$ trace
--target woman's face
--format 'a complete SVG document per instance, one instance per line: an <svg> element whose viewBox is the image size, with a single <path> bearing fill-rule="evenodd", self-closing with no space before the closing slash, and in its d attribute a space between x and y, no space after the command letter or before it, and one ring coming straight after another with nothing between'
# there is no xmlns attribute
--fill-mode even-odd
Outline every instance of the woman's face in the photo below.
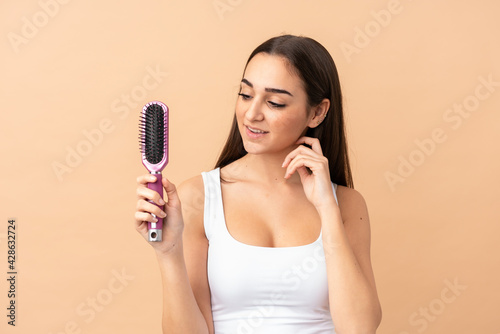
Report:
<svg viewBox="0 0 500 334"><path fill-rule="evenodd" d="M273 153L291 150L298 138L305 134L306 126L312 126L313 113L307 114L307 96L301 79L296 75L289 72L285 58L264 53L259 53L253 57L247 66L242 81L239 95L236 106L236 118L245 149L249 153L257 154L262 153Z"/></svg>

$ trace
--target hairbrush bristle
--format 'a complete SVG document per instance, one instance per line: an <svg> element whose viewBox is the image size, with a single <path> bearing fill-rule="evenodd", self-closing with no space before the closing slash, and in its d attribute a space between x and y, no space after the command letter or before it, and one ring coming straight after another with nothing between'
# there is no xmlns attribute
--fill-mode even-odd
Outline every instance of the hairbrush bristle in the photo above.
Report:
<svg viewBox="0 0 500 334"><path fill-rule="evenodd" d="M140 129L141 133L140 140L140 148L146 159L151 164L157 164L164 158L165 136L165 113L162 107L157 104L150 104L141 115L140 124Z"/></svg>

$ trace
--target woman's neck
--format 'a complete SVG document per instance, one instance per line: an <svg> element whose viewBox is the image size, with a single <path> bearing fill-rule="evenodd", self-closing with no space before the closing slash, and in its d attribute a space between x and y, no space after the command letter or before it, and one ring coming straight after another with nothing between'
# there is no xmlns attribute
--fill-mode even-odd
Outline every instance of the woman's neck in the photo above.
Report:
<svg viewBox="0 0 500 334"><path fill-rule="evenodd" d="M297 185L301 183L298 173L294 173L289 179L283 179L287 168L281 167L286 157L294 148L290 149L290 150L277 153L257 154L247 154L243 157L239 159L231 170L231 178L238 180L243 180L260 183L271 186L284 185Z"/></svg>

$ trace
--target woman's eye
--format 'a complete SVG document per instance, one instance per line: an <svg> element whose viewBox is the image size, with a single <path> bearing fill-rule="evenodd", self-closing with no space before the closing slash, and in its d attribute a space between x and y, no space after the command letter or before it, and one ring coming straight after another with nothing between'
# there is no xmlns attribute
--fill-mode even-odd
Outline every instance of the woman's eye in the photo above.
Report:
<svg viewBox="0 0 500 334"><path fill-rule="evenodd" d="M273 108L282 108L286 106L286 104L281 104L270 101L268 101L269 105ZM252 98L251 96L246 94L240 93L237 94L242 97L243 100L248 100Z"/></svg>
<svg viewBox="0 0 500 334"><path fill-rule="evenodd" d="M269 102L269 103L272 107L277 108L282 108L286 106L285 104L280 104L270 101Z"/></svg>
<svg viewBox="0 0 500 334"><path fill-rule="evenodd" d="M248 100L250 97L251 96L241 93L237 94L242 97L244 100Z"/></svg>

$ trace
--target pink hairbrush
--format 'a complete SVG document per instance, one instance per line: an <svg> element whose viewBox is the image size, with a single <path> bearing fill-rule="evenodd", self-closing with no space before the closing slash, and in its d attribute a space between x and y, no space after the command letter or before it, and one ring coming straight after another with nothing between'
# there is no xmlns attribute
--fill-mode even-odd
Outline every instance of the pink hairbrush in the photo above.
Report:
<svg viewBox="0 0 500 334"><path fill-rule="evenodd" d="M157 191L163 199L162 171L168 163L168 107L160 101L152 101L145 105L142 110L139 123L139 131L140 149L142 156L142 163L150 173L156 176L156 182L152 183L148 183L148 188ZM148 222L148 241L162 241L163 218L157 217L153 214L152 215L159 220L156 223L152 222Z"/></svg>

